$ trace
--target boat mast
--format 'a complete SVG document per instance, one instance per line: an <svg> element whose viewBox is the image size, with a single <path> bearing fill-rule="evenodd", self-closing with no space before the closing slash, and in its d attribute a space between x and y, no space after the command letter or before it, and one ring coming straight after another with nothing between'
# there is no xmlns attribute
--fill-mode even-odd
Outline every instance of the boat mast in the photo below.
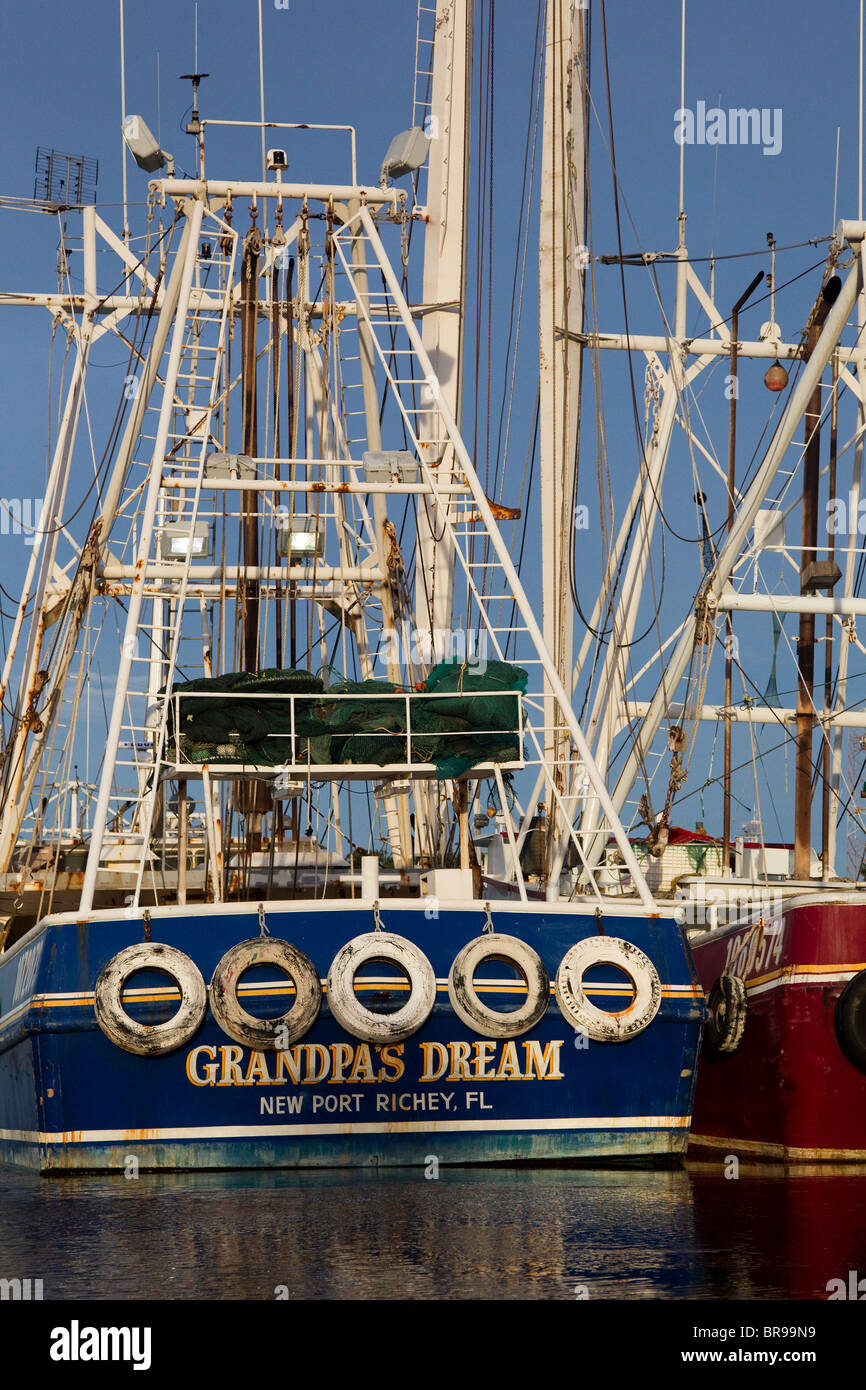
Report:
<svg viewBox="0 0 866 1390"><path fill-rule="evenodd" d="M461 416L467 241L468 183L470 154L472 49L474 0L436 0L429 103L420 99L416 90L414 124L422 121L430 139L427 180L427 225L424 248L422 341L437 377L441 397L459 427ZM418 509L418 573L421 578L416 590L416 622L419 632L451 629L455 557L447 533L439 539L426 509ZM431 442L422 447L426 462L435 468L438 482L449 484L454 467L453 450ZM431 414L431 438L446 440L446 428ZM419 58L417 79L427 76Z"/></svg>
<svg viewBox="0 0 866 1390"><path fill-rule="evenodd" d="M584 11L571 0L547 0L545 36L545 63L539 244L540 279L539 284L539 411L542 585L542 631L562 684L570 685L573 660L573 608L570 589L577 442L579 425L582 346L577 337L584 328L585 200L585 112L586 92ZM545 704L545 752L563 789L566 771L562 756L569 734L557 718L557 704L548 682Z"/></svg>
<svg viewBox="0 0 866 1390"><path fill-rule="evenodd" d="M244 243L241 274L241 307L243 402L243 453L254 460L258 454L257 349L259 255L261 247L261 235L254 221ZM259 594L258 583L245 578L239 586L239 605L242 615L242 636L243 670L255 673L259 667ZM243 566L252 568L259 567L259 500L256 491L243 492Z"/></svg>
<svg viewBox="0 0 866 1390"><path fill-rule="evenodd" d="M814 707L815 613L805 608L799 615L799 632L797 652L798 682L796 749L794 878L810 877L811 845ZM801 593L807 592L808 571L814 568L817 552L818 530L818 502L820 459L820 425L822 409L822 386L819 378L807 407L804 419L803 489L801 531ZM807 361L817 343L830 305L820 294L810 317L805 349Z"/></svg>
<svg viewBox="0 0 866 1390"><path fill-rule="evenodd" d="M861 352L856 361L857 381L859 389L858 402L857 432L849 496L848 535L847 533L843 596L846 600L853 596L860 541L858 529L863 463L863 439L866 428L866 363ZM843 639L840 643L832 736L832 750L831 793L833 810L830 816L828 831L827 868L832 872L835 866L839 808L845 799L839 797L842 789L842 753L843 729L839 717L845 709L847 698L847 678L851 641ZM861 291L857 303L857 343L863 343L866 332L866 295ZM852 615L847 638L853 633L853 619Z"/></svg>
<svg viewBox="0 0 866 1390"><path fill-rule="evenodd" d="M419 0L418 43L413 125L422 124L430 139L426 196L427 208L422 287L423 310L421 336L438 382L439 396L460 428L462 401L470 150L474 0L436 0L433 40L422 41L423 0ZM431 653L442 654L436 639L454 627L455 550L449 527L437 526L433 510L421 504L417 517L415 623L418 634L429 633ZM430 442L420 442L421 457L435 472L437 482L446 485L454 480L455 458L442 417L432 410L428 417ZM419 787L416 803L418 844L423 852L435 852L441 838L442 806L433 789ZM427 67L421 49L432 43L432 56ZM451 518L455 514L453 502L447 509ZM429 84L429 100L425 100L425 82Z"/></svg>

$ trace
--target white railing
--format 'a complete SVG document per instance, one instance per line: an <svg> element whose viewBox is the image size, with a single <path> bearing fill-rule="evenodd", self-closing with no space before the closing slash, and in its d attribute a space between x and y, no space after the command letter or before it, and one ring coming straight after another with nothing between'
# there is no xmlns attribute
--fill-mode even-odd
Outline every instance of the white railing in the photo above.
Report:
<svg viewBox="0 0 866 1390"><path fill-rule="evenodd" d="M499 764L507 769L523 767L522 742L524 731L523 695L517 691L427 692L397 691L393 692L333 693L327 691L292 694L236 691L206 691L175 692L169 697L173 710L172 748L175 756L174 769L187 775L206 765L214 775L245 769L264 774L290 770L306 773L314 768L316 780L321 780L329 769L334 769L344 778L349 770L381 779L386 768L403 767L429 771L434 765L414 757L413 739L452 739L515 738L522 752L517 759ZM229 763L216 758L190 764L184 757L181 701L202 700L218 702L221 707L241 701L257 703L278 702L288 706L288 730L284 733L267 733L264 738L288 741L288 757L280 759L279 764ZM487 728L412 730L412 706L432 701L468 701L506 699L515 702L515 719L512 727ZM323 713L320 732L297 732L297 713L299 703L307 715L312 708L346 703L363 707L379 701L402 703L405 728L372 730L343 729L330 725ZM378 735L387 740L402 740L405 758L403 763L376 764L338 763L319 764L311 761L309 743L315 737L367 739ZM217 744L230 741L216 737L193 742ZM481 758L472 771L487 764ZM258 741L238 736L238 742Z"/></svg>

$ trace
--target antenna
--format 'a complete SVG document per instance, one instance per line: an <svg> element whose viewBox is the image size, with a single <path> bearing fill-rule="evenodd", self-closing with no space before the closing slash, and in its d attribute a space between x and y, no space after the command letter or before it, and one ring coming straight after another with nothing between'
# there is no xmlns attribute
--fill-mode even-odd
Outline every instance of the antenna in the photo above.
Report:
<svg viewBox="0 0 866 1390"><path fill-rule="evenodd" d="M195 136L199 136L202 130L198 107L198 89L201 81L211 75L207 73L195 72L181 75L179 80L190 80L193 85L193 95L191 119L185 128L186 133Z"/></svg>
<svg viewBox="0 0 866 1390"><path fill-rule="evenodd" d="M88 157L63 153L52 148L39 146L37 150L35 172L34 199L51 203L58 210L94 203L98 178L98 160Z"/></svg>
<svg viewBox="0 0 866 1390"><path fill-rule="evenodd" d="M198 3L194 7L194 57L193 72L181 75L180 80L190 80L193 86L191 119L185 128L186 133L198 137L201 133L201 126L198 107L198 90L201 81L211 75L198 70Z"/></svg>
<svg viewBox="0 0 866 1390"><path fill-rule="evenodd" d="M261 136L262 164L262 180L266 179L265 129L264 90L263 51L262 3L258 0L258 28L259 50L259 78L260 100L260 117L262 125Z"/></svg>
<svg viewBox="0 0 866 1390"><path fill-rule="evenodd" d="M686 22L686 0L682 0L681 15L681 54L680 111L684 110L685 102L685 44ZM679 197L679 211L680 245L684 238L684 159L685 145L683 141L680 146Z"/></svg>
<svg viewBox="0 0 866 1390"><path fill-rule="evenodd" d="M264 86L263 45L262 0L258 0L258 31L259 53L259 84L260 106L262 170L262 182L267 180L267 171L265 125ZM267 236L267 201L263 209L263 233Z"/></svg>
<svg viewBox="0 0 866 1390"><path fill-rule="evenodd" d="M120 0L121 20L121 129L125 127L126 116L126 82L124 50L124 0ZM124 173L124 242L129 246L129 218L126 212L126 143L124 139L124 155L121 166Z"/></svg>
<svg viewBox="0 0 866 1390"><path fill-rule="evenodd" d="M834 193L832 225L835 231L836 223L837 198L838 190L839 151L840 143L840 133L841 127L837 124L836 139L835 173L834 180Z"/></svg>

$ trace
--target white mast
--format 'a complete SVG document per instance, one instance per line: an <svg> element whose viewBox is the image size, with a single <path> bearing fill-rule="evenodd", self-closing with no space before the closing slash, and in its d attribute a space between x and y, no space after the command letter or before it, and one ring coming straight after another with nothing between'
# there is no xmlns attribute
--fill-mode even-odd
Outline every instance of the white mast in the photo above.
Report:
<svg viewBox="0 0 866 1390"><path fill-rule="evenodd" d="M569 578L580 401L581 347L575 336L583 330L584 310L585 77L583 11L570 0L548 0L546 16L544 104L539 244L540 280L540 412L539 416L542 560L542 626L545 643L563 683L570 688L573 659L573 610ZM545 705L545 746L547 757L559 765L568 733L557 721L556 702L549 684ZM559 786L563 785L564 769L558 766Z"/></svg>
<svg viewBox="0 0 866 1390"><path fill-rule="evenodd" d="M424 249L422 341L438 380L439 397L459 426L461 417L466 274L468 191L471 127L472 48L474 0L437 0L429 66L423 61L422 44L430 50L431 41L421 39L423 0L419 0L414 123L422 120L430 141L427 178L427 220ZM419 633L430 632L432 651L437 634L453 628L455 554L450 529L440 527L438 534L426 505L418 506L415 605L415 624ZM419 454L434 470L443 486L452 480L456 462L440 412L432 409L425 419L424 439L419 442ZM440 809L435 794L419 787L417 802L419 845L428 850L438 843L441 828ZM423 100L423 83L429 80L429 104Z"/></svg>
<svg viewBox="0 0 866 1390"><path fill-rule="evenodd" d="M471 63L474 0L436 0L430 101L424 124L430 140L427 186L428 217L424 256L422 340L438 380L442 400L459 426L461 414L469 154L470 147ZM447 534L435 544L426 512L421 508L418 519L420 580L416 590L416 621L419 631L450 628L452 621L454 554ZM439 464L436 475L443 484L450 481L454 453L444 443L424 445L425 462ZM445 441L447 434L439 416L430 412L430 439Z"/></svg>

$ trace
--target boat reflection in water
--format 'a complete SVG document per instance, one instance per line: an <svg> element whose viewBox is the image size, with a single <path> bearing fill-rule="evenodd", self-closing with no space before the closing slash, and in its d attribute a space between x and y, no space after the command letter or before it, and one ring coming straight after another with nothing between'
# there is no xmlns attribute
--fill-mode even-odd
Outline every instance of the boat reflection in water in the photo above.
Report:
<svg viewBox="0 0 866 1390"><path fill-rule="evenodd" d="M828 1282L863 1267L866 1244L866 1169L741 1167L738 1180L727 1180L722 1162L661 1171L441 1169L439 1180L388 1170L378 1174L343 1171L144 1174L137 1180L72 1175L48 1184L25 1172L0 1169L0 1246L7 1264L44 1273L46 1298L389 1299L826 1299ZM96 1260L93 1233L99 1232Z"/></svg>

